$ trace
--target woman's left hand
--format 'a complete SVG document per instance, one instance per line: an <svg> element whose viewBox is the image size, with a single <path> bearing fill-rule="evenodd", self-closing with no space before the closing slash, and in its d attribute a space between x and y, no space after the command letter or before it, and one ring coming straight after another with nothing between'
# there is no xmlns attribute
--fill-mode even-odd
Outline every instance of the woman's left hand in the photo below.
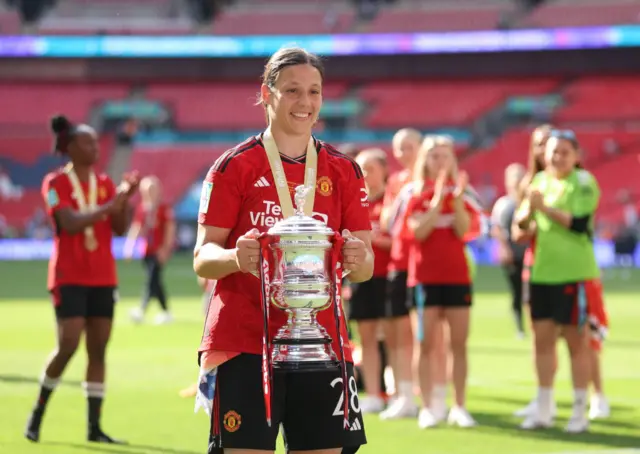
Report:
<svg viewBox="0 0 640 454"><path fill-rule="evenodd" d="M343 230L342 235L345 240L342 250L344 259L343 268L352 272L358 272L364 263L366 258L367 250L365 243L361 240L353 236L348 230Z"/></svg>

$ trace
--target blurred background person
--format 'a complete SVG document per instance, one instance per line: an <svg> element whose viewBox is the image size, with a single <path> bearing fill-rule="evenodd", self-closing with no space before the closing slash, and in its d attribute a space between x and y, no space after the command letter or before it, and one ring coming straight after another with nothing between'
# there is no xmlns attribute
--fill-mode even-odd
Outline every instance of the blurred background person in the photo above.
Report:
<svg viewBox="0 0 640 454"><path fill-rule="evenodd" d="M136 209L134 219L128 233L125 245L125 257L133 257L135 245L139 238L143 240L142 253L146 274L146 281L140 306L132 310L130 315L134 322L139 323L143 321L145 313L152 298L157 299L162 310L156 317L156 324L163 324L170 323L173 319L168 306L168 297L163 276L163 270L173 251L176 233L176 225L172 208L163 201L161 184L156 176L147 176L142 179L140 183L141 200Z"/></svg>
<svg viewBox="0 0 640 454"><path fill-rule="evenodd" d="M522 303L523 293L522 279L524 260L525 246L513 240L511 236L511 228L515 211L518 205L518 189L521 181L525 174L525 168L520 164L515 163L508 166L505 171L505 186L506 194L497 200L493 207L491 234L497 242L498 259L503 268L508 281L511 294L511 307L518 336L522 339L525 334L523 318L523 307Z"/></svg>

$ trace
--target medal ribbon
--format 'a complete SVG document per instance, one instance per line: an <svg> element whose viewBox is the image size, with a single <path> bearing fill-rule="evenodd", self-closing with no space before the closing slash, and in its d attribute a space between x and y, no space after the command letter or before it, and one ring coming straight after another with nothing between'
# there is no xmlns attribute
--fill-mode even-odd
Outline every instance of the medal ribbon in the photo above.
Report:
<svg viewBox="0 0 640 454"><path fill-rule="evenodd" d="M344 409L343 407L344 419L344 426L345 430L349 430L350 426L349 421L349 381L346 362L344 352L344 340L341 331L342 308L341 293L342 286L343 268L341 263L342 259L342 246L344 245L345 239L336 232L332 240L333 245L331 253L331 268L335 273L334 277L335 281L333 298L334 314L336 325L336 334L339 340L340 366L342 375L343 383Z"/></svg>
<svg viewBox="0 0 640 454"><path fill-rule="evenodd" d="M269 336L269 312L270 278L269 246L273 240L266 234L262 234L259 239L261 247L260 262L260 279L261 283L260 288L261 303L263 312L262 366L263 392L267 423L271 428L271 395L272 381L271 346Z"/></svg>
<svg viewBox="0 0 640 454"><path fill-rule="evenodd" d="M89 186L88 203L85 197L85 195L78 177L71 162L66 165L64 170L68 177L71 184L76 201L80 212L86 212L97 207L97 196L98 192L97 187L97 178L94 172L90 170L89 177ZM84 229L85 241L85 247L89 250L95 250L97 243L93 226L89 226Z"/></svg>
<svg viewBox="0 0 640 454"><path fill-rule="evenodd" d="M283 167L281 157L270 129L269 127L263 134L263 144L274 180L282 213L285 219L294 215L295 211L285 173ZM313 137L310 137L307 147L306 156L304 186L311 189L306 194L304 206L304 215L311 216L313 211L317 173L317 153Z"/></svg>

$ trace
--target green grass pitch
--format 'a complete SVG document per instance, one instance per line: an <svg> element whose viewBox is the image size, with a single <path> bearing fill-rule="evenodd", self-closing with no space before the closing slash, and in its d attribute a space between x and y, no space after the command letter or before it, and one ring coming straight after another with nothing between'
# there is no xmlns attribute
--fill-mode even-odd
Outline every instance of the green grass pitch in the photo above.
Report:
<svg viewBox="0 0 640 454"><path fill-rule="evenodd" d="M202 305L189 257L175 257L165 272L176 322L167 326L153 326L155 307L149 312L148 323L136 327L129 321L128 310L138 302L143 274L139 263L119 262L121 301L118 305L115 329L108 356L109 366L103 424L108 433L130 441L130 446L89 445L85 441L85 401L80 388L86 362L83 349L78 351L49 405L39 444L29 443L22 435L27 416L36 396L38 378L47 355L54 346L54 320L50 302L45 291L46 262L0 262L0 454L63 454L102 453L197 454L206 453L208 422L204 413L193 414L194 400L180 398L177 392L197 379L196 350L202 331ZM516 340L510 316L508 299L500 270L493 268L481 268L477 277L470 351L470 367L468 407L479 423L478 427L466 430L443 427L425 431L418 430L416 420L381 422L375 415L365 418L369 444L359 452L375 454L510 454L604 452L611 453L640 453L640 337L638 326L640 318L640 273L627 282L613 278L605 280L606 300L611 316L611 334L604 351L604 369L606 390L612 404L612 419L593 423L589 434L567 435L561 431L570 411L571 393L566 349L560 345L560 364L556 390L560 413L555 429L525 433L517 428L518 420L510 415L533 395L535 386L530 355L530 340Z"/></svg>

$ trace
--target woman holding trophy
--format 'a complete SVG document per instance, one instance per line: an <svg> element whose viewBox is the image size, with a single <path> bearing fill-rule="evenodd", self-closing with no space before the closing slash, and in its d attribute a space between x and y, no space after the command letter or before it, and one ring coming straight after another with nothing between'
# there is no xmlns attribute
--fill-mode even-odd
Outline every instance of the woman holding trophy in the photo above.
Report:
<svg viewBox="0 0 640 454"><path fill-rule="evenodd" d="M367 193L361 168L352 160L311 135L322 104L323 67L318 57L298 48L286 48L275 53L266 64L260 94L260 103L265 109L268 125L266 130L225 153L211 168L203 184L199 217L198 236L194 252L194 269L200 277L218 281L207 314L199 355L201 369L198 402L211 412L209 453L274 453L280 424L289 453L302 451L323 454L355 453L366 442L346 328L339 298L340 281L343 269L353 283L369 280L374 272ZM284 311L271 307L268 301L280 308L290 295L290 289L267 294L294 274L306 275L317 271L318 258L310 254L275 250L283 244L265 246L265 235L292 220L334 233L332 247L338 244L337 254L331 254L331 309L309 315L306 326L323 331L330 341L322 346L338 367L330 367L330 361L314 361L296 345L296 326L300 326L299 313L292 313L288 321ZM270 265L265 252L269 248L285 257L272 268L276 276L271 284ZM283 337L283 330L292 337L282 340L290 343L270 351L271 342ZM297 211L293 209L292 189L296 192ZM306 373L296 373L308 365L316 365ZM302 296L313 285L299 287ZM320 357L319 350L306 345Z"/></svg>

